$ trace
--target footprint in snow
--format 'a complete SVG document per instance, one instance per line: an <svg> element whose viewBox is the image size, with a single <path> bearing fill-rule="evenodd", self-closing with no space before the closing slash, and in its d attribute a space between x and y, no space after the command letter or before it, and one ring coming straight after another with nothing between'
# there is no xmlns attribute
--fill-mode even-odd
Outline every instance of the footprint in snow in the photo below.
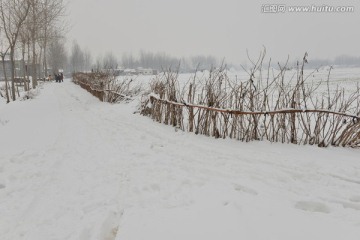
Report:
<svg viewBox="0 0 360 240"><path fill-rule="evenodd" d="M256 196L254 195L258 195L258 192L253 189L237 184L234 184L234 189L237 191L246 193Z"/></svg>
<svg viewBox="0 0 360 240"><path fill-rule="evenodd" d="M108 240L112 240L116 239L116 236L118 231L120 219L122 218L123 212L123 211L119 212L109 212L103 223L100 227L100 239Z"/></svg>
<svg viewBox="0 0 360 240"><path fill-rule="evenodd" d="M10 121L8 120L4 120L0 119L0 123L3 127L4 126Z"/></svg>
<svg viewBox="0 0 360 240"><path fill-rule="evenodd" d="M358 195L350 197L350 199L349 199L351 202L360 203L360 195Z"/></svg>
<svg viewBox="0 0 360 240"><path fill-rule="evenodd" d="M360 203L354 202L349 202L351 203L345 202L340 202L338 203L342 204L343 207L347 209L351 209L355 210L360 211Z"/></svg>
<svg viewBox="0 0 360 240"><path fill-rule="evenodd" d="M308 201L300 201L295 204L295 208L305 211L312 212L326 213L330 213L331 211L329 207L326 204L318 202Z"/></svg>
<svg viewBox="0 0 360 240"><path fill-rule="evenodd" d="M142 187L142 190L148 192L159 192L161 188L160 187L158 184L150 184L152 185Z"/></svg>

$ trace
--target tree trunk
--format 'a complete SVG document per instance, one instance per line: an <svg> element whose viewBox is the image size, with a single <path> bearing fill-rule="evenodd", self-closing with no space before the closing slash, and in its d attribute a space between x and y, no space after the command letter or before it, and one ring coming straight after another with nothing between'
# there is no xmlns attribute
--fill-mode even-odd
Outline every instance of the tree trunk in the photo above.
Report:
<svg viewBox="0 0 360 240"><path fill-rule="evenodd" d="M43 56L44 68L45 76L49 75L48 74L47 58L46 54L47 48L47 26L45 26L44 33L45 38L44 39L44 58Z"/></svg>
<svg viewBox="0 0 360 240"><path fill-rule="evenodd" d="M12 100L14 101L16 100L15 83L15 61L14 56L15 46L11 46L10 50L10 54L11 70L11 84Z"/></svg>
<svg viewBox="0 0 360 240"><path fill-rule="evenodd" d="M5 87L6 95L7 103L11 102L10 101L9 94L8 84L8 80L6 72L5 63L5 55L0 57L2 58L3 73L4 72L5 83Z"/></svg>
<svg viewBox="0 0 360 240"><path fill-rule="evenodd" d="M37 86L37 77L36 60L36 44L34 40L33 38L32 47L32 86L34 90Z"/></svg>
<svg viewBox="0 0 360 240"><path fill-rule="evenodd" d="M39 68L37 73L38 77L39 80L40 78L41 80L42 76L41 74L43 69L42 58L42 48L40 48L39 54L39 58L36 60L38 60L38 64Z"/></svg>
<svg viewBox="0 0 360 240"><path fill-rule="evenodd" d="M27 56L27 68L26 68L28 79L30 79L30 74L29 70L30 71L29 69L30 65L29 65L31 61L30 50L31 50L30 41L28 41L27 46L28 53ZM30 82L29 84L29 89L30 87Z"/></svg>
<svg viewBox="0 0 360 240"><path fill-rule="evenodd" d="M36 3L32 2L33 5L32 10L32 16L33 24L31 33L32 47L32 86L34 90L37 86L37 78L36 59L36 25L37 21L36 16L35 4Z"/></svg>
<svg viewBox="0 0 360 240"><path fill-rule="evenodd" d="M25 57L26 44L24 43L23 42L22 51L22 62L23 68L23 72L22 76L23 74L24 89L25 91L29 91L29 87L27 82L26 73Z"/></svg>

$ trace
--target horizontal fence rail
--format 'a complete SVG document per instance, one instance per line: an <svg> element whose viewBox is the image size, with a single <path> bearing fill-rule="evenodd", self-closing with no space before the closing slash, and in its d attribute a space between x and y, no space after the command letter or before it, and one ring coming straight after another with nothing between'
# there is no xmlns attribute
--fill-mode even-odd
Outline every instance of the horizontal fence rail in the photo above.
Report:
<svg viewBox="0 0 360 240"><path fill-rule="evenodd" d="M236 115L269 115L289 113L324 113L337 115L352 118L354 122L355 121L359 121L360 120L360 116L357 116L349 114L338 112L326 110L312 109L285 109L270 111L263 111L255 112L245 111L226 109L214 108L206 106L200 105L191 104L175 102L167 100L161 99L151 94L150 98L151 102L155 101L159 101L163 103L166 103L178 106L187 107L210 110L215 112L222 113L226 113Z"/></svg>
<svg viewBox="0 0 360 240"><path fill-rule="evenodd" d="M324 110L294 109L287 109L272 111L258 112L254 112L215 108L206 106L175 102L160 98L152 94L149 98L152 107L148 109L143 109L143 113L152 117L155 121L176 127L186 131L193 132L217 138L230 138L242 141L265 140L275 142L316 145L323 147L331 145L336 146L360 147L360 117L344 113Z"/></svg>

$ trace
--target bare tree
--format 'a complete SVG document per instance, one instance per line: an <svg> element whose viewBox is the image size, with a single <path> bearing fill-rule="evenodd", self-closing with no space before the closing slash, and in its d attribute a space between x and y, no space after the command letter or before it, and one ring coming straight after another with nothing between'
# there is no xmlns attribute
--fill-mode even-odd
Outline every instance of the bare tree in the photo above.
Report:
<svg viewBox="0 0 360 240"><path fill-rule="evenodd" d="M65 14L66 9L63 0L42 0L41 2L42 14L44 22L41 33L42 33L42 45L44 53L43 65L46 77L48 74L48 69L47 54L49 42L54 41L62 37L63 32L65 28L60 20Z"/></svg>
<svg viewBox="0 0 360 240"><path fill-rule="evenodd" d="M55 72L59 69L64 69L67 59L67 55L65 47L64 41L60 39L55 39L57 40L52 41L49 47L47 60L48 58L50 68Z"/></svg>
<svg viewBox="0 0 360 240"><path fill-rule="evenodd" d="M108 52L105 56L103 60L103 68L106 70L113 70L117 68L118 66L118 61L117 59L112 52Z"/></svg>
<svg viewBox="0 0 360 240"><path fill-rule="evenodd" d="M89 49L85 49L83 50L84 60L84 70L89 71L91 69L92 65L92 57L91 53Z"/></svg>
<svg viewBox="0 0 360 240"><path fill-rule="evenodd" d="M10 102L9 91L8 81L6 69L5 64L5 59L8 54L9 48L9 46L4 47L4 45L1 41L1 48L0 55L2 62L2 66L4 74L5 84L5 92L7 103L9 103Z"/></svg>
<svg viewBox="0 0 360 240"><path fill-rule="evenodd" d="M129 54L123 54L122 57L122 65L126 68L134 68L136 65L136 60L131 53Z"/></svg>
<svg viewBox="0 0 360 240"><path fill-rule="evenodd" d="M15 52L16 44L18 40L20 30L25 20L28 15L30 7L29 0L0 0L0 18L1 22L6 38L8 42L10 53L11 70L12 88L12 98L15 102L16 99L15 90Z"/></svg>
<svg viewBox="0 0 360 240"><path fill-rule="evenodd" d="M96 72L100 72L102 68L103 59L101 55L98 55L93 66L92 65L92 69Z"/></svg>
<svg viewBox="0 0 360 240"><path fill-rule="evenodd" d="M70 59L71 68L73 73L79 72L84 70L84 63L85 61L84 54L79 44L75 41L73 43Z"/></svg>
<svg viewBox="0 0 360 240"><path fill-rule="evenodd" d="M25 59L27 54L27 62L29 62L30 55L29 52L29 46L31 42L31 40L29 28L30 23L27 17L27 21L26 19L24 25L21 29L19 34L20 38L21 48L20 46L21 52L21 61L24 68L22 74L23 74L24 86L25 91L28 91L30 88L27 80L29 75L28 72L28 67Z"/></svg>
<svg viewBox="0 0 360 240"><path fill-rule="evenodd" d="M36 43L37 43L39 31L39 27L41 23L41 20L39 16L41 16L40 12L41 12L39 5L39 0L28 0L30 3L30 17L29 21L30 23L28 27L30 32L30 40L31 44L32 56L31 62L32 62L31 66L32 70L31 72L32 76L32 87L36 89L37 83L37 59L39 55L37 51L37 47Z"/></svg>

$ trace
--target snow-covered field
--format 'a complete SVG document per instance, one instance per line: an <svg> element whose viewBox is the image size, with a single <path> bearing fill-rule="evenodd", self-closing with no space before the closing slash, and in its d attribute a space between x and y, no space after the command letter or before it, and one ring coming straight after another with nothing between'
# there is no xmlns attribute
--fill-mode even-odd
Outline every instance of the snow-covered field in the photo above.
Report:
<svg viewBox="0 0 360 240"><path fill-rule="evenodd" d="M219 140L176 131L172 128L154 122L150 119L133 113L136 109L138 102L113 105L102 103L69 80L61 84L49 83L44 85L35 99L7 104L0 100L0 240L7 240L65 240L140 240L144 239L161 240L222 240L302 240L306 239L347 240L358 240L360 235L360 153L359 149L329 148L323 149L311 146L272 144L265 142L244 143L230 140Z"/></svg>
<svg viewBox="0 0 360 240"><path fill-rule="evenodd" d="M348 93L354 93L354 92L360 84L360 68L344 68L334 66L330 73L330 78L329 73L330 67L322 67L318 69L305 69L304 74L305 84L310 85L316 85L321 83L316 92L320 94L327 92L327 80L329 76L329 87L332 93L338 88L343 89ZM137 86L142 84L145 89L148 88L148 83L157 78L155 75L135 75L133 76L122 76L118 77L118 81L132 81L131 86ZM241 71L229 70L226 72L230 81L236 83L249 81L249 74L243 70ZM270 71L263 69L261 73L261 78L265 84L269 76L270 81L279 74L279 70L273 69ZM184 85L189 84L189 80L194 79L194 74L188 73L183 73L178 75L178 78L181 89ZM298 73L296 69L286 71L285 76L285 80L290 82L296 84L297 75ZM202 81L208 78L209 71L204 71L196 73L196 79ZM255 75L255 85L260 78L260 73L258 70ZM162 76L161 72L158 76Z"/></svg>

